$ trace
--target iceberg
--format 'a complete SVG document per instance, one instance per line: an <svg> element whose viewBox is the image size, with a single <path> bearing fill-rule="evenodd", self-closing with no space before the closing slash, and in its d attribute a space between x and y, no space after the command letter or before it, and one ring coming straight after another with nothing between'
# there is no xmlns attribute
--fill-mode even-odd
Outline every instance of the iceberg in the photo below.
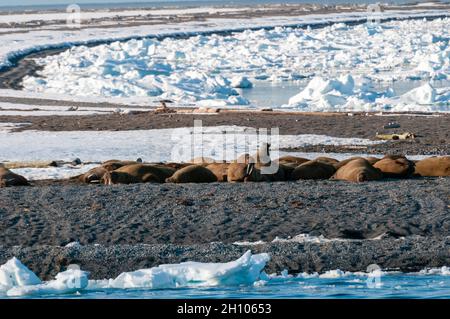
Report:
<svg viewBox="0 0 450 319"><path fill-rule="evenodd" d="M250 249L241 257L235 261L224 263L210 263L188 262L177 264L162 265L148 269L144 269L120 274L116 279L108 281L111 288L119 288L123 289L130 288L140 288L161 289L196 286L223 286L252 284L259 279L261 272L270 258L268 254L262 254L252 255Z"/></svg>
<svg viewBox="0 0 450 319"><path fill-rule="evenodd" d="M41 284L41 280L30 270L20 262L17 258L13 257L13 258L6 262L4 265L0 266L0 293L8 290L14 287L17 287L31 285L36 285Z"/></svg>

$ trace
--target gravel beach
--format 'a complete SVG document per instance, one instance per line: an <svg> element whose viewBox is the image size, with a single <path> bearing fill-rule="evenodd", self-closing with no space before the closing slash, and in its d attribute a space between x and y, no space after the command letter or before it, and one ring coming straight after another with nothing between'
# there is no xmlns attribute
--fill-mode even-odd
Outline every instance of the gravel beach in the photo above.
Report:
<svg viewBox="0 0 450 319"><path fill-rule="evenodd" d="M395 181L391 180L357 184L334 181L309 181L274 183L154 185L150 184L103 186L58 185L4 188L0 192L0 265L14 254L43 276L53 275L66 263L78 263L99 278L113 276L123 271L161 264L190 260L203 261L228 261L236 258L247 249L270 252L273 258L267 270L318 271L340 268L344 270L365 270L368 264L376 263L386 268L397 268L417 270L427 267L438 267L450 264L450 178L421 178ZM286 239L300 234L347 240L321 243L270 243L277 237ZM254 242L261 240L269 244L262 245L237 246L232 243L244 241ZM89 246L76 250L62 247L74 241Z"/></svg>

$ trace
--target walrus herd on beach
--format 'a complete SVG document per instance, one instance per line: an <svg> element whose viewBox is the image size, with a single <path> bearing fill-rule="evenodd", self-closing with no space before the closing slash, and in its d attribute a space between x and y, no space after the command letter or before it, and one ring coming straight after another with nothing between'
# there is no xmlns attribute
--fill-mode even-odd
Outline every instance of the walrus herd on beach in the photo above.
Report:
<svg viewBox="0 0 450 319"><path fill-rule="evenodd" d="M187 163L143 163L140 159L133 161L109 160L81 175L73 177L70 180L77 180L82 183L99 183L107 185L118 184L147 183L202 183L225 182L266 182L308 180L323 180L327 179L360 182L379 180L386 178L433 177L439 177L450 176L450 156L432 157L417 161L412 161L401 155L387 155L382 158L370 157L353 157L340 161L327 157L319 157L313 160L294 156L283 156L273 162L270 157L270 144L263 144L255 155L245 154L230 162L216 160L203 157L194 159ZM24 177L14 173L0 164L0 187L30 185ZM275 170L265 174L264 168L275 167Z"/></svg>

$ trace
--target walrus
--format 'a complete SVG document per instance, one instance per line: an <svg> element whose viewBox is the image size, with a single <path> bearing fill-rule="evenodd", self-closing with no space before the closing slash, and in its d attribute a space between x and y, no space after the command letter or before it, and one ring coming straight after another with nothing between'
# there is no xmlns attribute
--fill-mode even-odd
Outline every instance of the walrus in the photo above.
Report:
<svg viewBox="0 0 450 319"><path fill-rule="evenodd" d="M414 175L418 176L427 177L439 177L450 176L450 156L442 156L440 157L432 157L421 160L415 163L415 168Z"/></svg>
<svg viewBox="0 0 450 319"><path fill-rule="evenodd" d="M213 163L206 166L206 168L210 170L216 177L218 182L225 182L229 179L227 178L228 172L228 168L230 164L224 163Z"/></svg>
<svg viewBox="0 0 450 319"><path fill-rule="evenodd" d="M141 162L135 161L129 161L113 160L109 160L102 163L101 166L110 172L118 169L124 166L137 164L141 164Z"/></svg>
<svg viewBox="0 0 450 319"><path fill-rule="evenodd" d="M217 182L217 178L212 171L201 165L191 165L177 171L170 177L166 178L166 183L206 183Z"/></svg>
<svg viewBox="0 0 450 319"><path fill-rule="evenodd" d="M348 158L344 160L340 161L337 163L333 164L333 165L336 169L337 170L342 167L349 163L350 162L357 159L365 159L362 157L351 157L349 158Z"/></svg>
<svg viewBox="0 0 450 319"><path fill-rule="evenodd" d="M333 165L323 162L315 160L300 164L291 174L291 180L308 179L328 179L334 174L336 170Z"/></svg>
<svg viewBox="0 0 450 319"><path fill-rule="evenodd" d="M77 179L82 182L84 183L88 183L99 182L108 171L107 169L102 166L97 167L93 168L84 174L79 175L72 178L73 179Z"/></svg>
<svg viewBox="0 0 450 319"><path fill-rule="evenodd" d="M18 174L14 173L2 165L0 165L0 187L21 186L27 186L29 185L28 180L24 177Z"/></svg>
<svg viewBox="0 0 450 319"><path fill-rule="evenodd" d="M404 156L387 156L382 159L374 163L373 167L378 169L382 172L385 177L396 178L404 178L410 176L414 173L414 169L415 165L414 162L410 161Z"/></svg>
<svg viewBox="0 0 450 319"><path fill-rule="evenodd" d="M289 156L283 156L279 158L276 160L275 161L281 164L296 164L297 166L306 162L310 161L310 160L305 158L293 156Z"/></svg>
<svg viewBox="0 0 450 319"><path fill-rule="evenodd" d="M361 182L381 179L383 176L382 172L378 169L373 167L366 159L362 158L358 158L353 160L349 162L344 166L340 167L336 172L331 178L331 179L351 181L354 182Z"/></svg>
<svg viewBox="0 0 450 319"><path fill-rule="evenodd" d="M281 164L275 164L276 171L272 173L265 172L264 169L269 169L268 166L255 163L249 163L246 167L246 175L244 178L244 182L271 182L282 181L286 180L284 168Z"/></svg>
<svg viewBox="0 0 450 319"><path fill-rule="evenodd" d="M227 171L227 181L230 182L244 182L244 179L248 176L249 168L249 164L242 163L238 162L233 162L229 164Z"/></svg>
<svg viewBox="0 0 450 319"><path fill-rule="evenodd" d="M374 157L366 157L365 159L372 165L373 165L379 161L380 161L380 158Z"/></svg>
<svg viewBox="0 0 450 319"><path fill-rule="evenodd" d="M101 182L107 185L116 184L148 183L150 182L157 183L164 183L166 179L173 175L176 170L172 168L166 167L161 165L147 164L134 164L121 167L111 172L107 172L102 176Z"/></svg>
<svg viewBox="0 0 450 319"><path fill-rule="evenodd" d="M322 162L327 164L334 165L338 163L339 163L339 161L333 158L327 157L321 156L323 157L317 157L315 160L315 161Z"/></svg>

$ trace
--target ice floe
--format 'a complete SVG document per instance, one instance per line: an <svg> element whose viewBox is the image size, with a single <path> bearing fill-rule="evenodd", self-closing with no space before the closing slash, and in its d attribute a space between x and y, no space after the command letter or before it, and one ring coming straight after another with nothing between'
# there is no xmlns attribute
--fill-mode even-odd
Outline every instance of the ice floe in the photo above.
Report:
<svg viewBox="0 0 450 319"><path fill-rule="evenodd" d="M248 30L227 35L199 35L181 39L174 38L133 40L89 47L85 46L74 47L58 55L49 56L38 61L44 68L40 73L42 77L28 77L23 81L27 91L76 96L123 97L138 97L152 99L171 99L180 104L195 104L220 107L227 105L248 105L249 101L234 89L251 87L253 79L276 82L291 81L314 76L305 89L291 99L286 106L303 110L332 111L348 110L363 111L399 111L404 110L449 111L448 97L449 89L440 94L429 83L402 96L393 96L390 90L377 91L364 84L387 83L400 80L421 79L425 81L450 80L450 34L448 29L449 17L429 21L423 20L392 21L373 27L363 24L353 26L342 23L316 29L277 27L272 30Z"/></svg>
<svg viewBox="0 0 450 319"><path fill-rule="evenodd" d="M69 294L88 289L128 289L132 288L163 289L170 289L184 287L201 287L250 285L260 279L261 272L270 258L267 253L255 254L247 251L243 256L234 261L223 263L210 263L186 262L178 264L162 265L148 269L144 269L120 274L117 278L106 280L88 280L89 273L73 268L57 274L54 280L43 282L16 258L10 260L0 268L0 293L9 296L34 296L64 294Z"/></svg>

